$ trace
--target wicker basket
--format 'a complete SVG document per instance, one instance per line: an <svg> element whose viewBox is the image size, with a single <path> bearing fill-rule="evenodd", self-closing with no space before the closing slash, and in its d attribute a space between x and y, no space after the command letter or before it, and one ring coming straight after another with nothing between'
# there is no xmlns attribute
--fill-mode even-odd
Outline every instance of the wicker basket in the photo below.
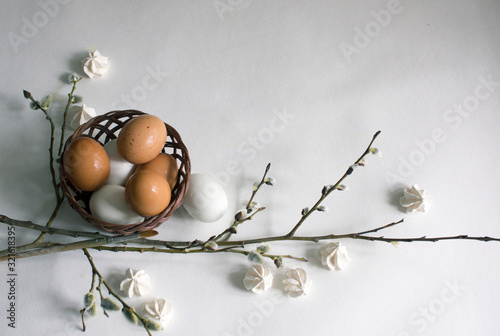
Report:
<svg viewBox="0 0 500 336"><path fill-rule="evenodd" d="M170 154L177 160L179 169L177 182L172 191L172 196L169 206L156 216L146 218L143 222L134 224L124 225L116 224L105 222L93 216L90 211L89 206L89 200L92 193L82 191L78 189L70 183L65 174L63 166L63 154L60 159L60 180L63 192L71 207L79 213L83 219L108 232L125 235L137 233L153 229L158 226L169 218L175 209L179 207L188 188L190 172L191 168L189 154L178 132L172 127L165 123L167 130L167 139L162 152ZM65 144L64 151L72 140L82 135L86 135L92 137L103 145L111 140L116 139L120 129L130 120L146 113L134 110L126 110L122 111L114 111L95 117L79 127L67 140Z"/></svg>

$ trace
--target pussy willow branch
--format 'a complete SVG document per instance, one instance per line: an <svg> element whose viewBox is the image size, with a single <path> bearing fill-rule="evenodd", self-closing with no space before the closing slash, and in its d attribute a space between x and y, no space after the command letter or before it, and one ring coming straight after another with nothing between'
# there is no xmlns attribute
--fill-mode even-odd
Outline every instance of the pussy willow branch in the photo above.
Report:
<svg viewBox="0 0 500 336"><path fill-rule="evenodd" d="M3 223L7 225L12 226L31 229L37 231L47 234L53 235L57 235L70 236L76 238L82 237L87 238L99 238L108 237L108 236L96 232L94 233L82 231L76 231L61 229L50 227L43 225L36 224L31 221L25 221L13 219L8 217L4 215L0 215L0 223ZM54 245L57 243L43 242L38 242L34 242L26 245L16 246L16 253L22 252L37 248L41 248ZM9 249L4 250L0 251L0 257L4 257L9 255Z"/></svg>
<svg viewBox="0 0 500 336"><path fill-rule="evenodd" d="M17 251L26 251L35 248L40 247L44 247L41 245L45 244L46 245L43 241L44 237L46 233L44 231L40 231L43 232L32 242L31 243L19 246L16 247ZM60 208L64 200L62 198L58 200L55 207L51 215L51 216L44 227L49 229L55 219ZM4 250L0 251L0 256L4 256L8 254L8 250Z"/></svg>
<svg viewBox="0 0 500 336"><path fill-rule="evenodd" d="M229 227L214 238L216 242L226 236L225 240L229 240L232 235L236 232L236 227L246 221L251 220L254 215L261 211L265 210L265 207L261 207L255 211L252 215L241 219L235 219ZM266 177L271 166L271 163L268 163L262 178L258 185L253 189L251 196L245 208L245 209L249 209L254 198L257 193L263 184L265 184Z"/></svg>
<svg viewBox="0 0 500 336"><path fill-rule="evenodd" d="M370 241L378 241L390 243L397 242L433 242L451 240L500 241L500 238L485 236L475 236L463 235L436 237L429 237L423 236L407 238L401 237L372 236L367 234L384 230L396 225L403 223L403 219L398 221L368 230L354 233L340 234L331 234L315 236L296 236L290 237L286 234L278 236L262 237L251 239L235 241L225 241L217 243L221 249L213 251L203 248L199 248L199 245L194 245L192 241L172 241L156 240L144 238L137 238L137 236L102 236L98 238L75 243L52 245L42 248L20 253L16 257L23 258L46 254L47 248L53 253L73 250L85 247L96 249L101 251L124 252L152 252L178 254L217 253L225 252L232 253L238 253L247 255L251 251L241 250L237 250L237 246L242 247L269 242L292 241L302 241L317 242L327 240L354 239ZM34 224L28 225L21 222L24 226L37 230L44 230L44 232L55 234L63 234L69 236L97 236L101 234L50 228ZM132 244L143 245L146 247L116 246L105 246L114 243L127 243ZM301 259L293 256L281 255L282 258ZM16 226L17 222L11 220L9 225ZM0 261L7 260L7 256L1 256ZM174 248L164 248L166 247L176 247Z"/></svg>
<svg viewBox="0 0 500 336"><path fill-rule="evenodd" d="M84 308L80 310L82 325L82 331L85 332L86 330L85 320L84 318L87 307L84 307ZM94 287L95 285L95 281L97 276L98 275L93 272L92 271L91 284L88 294L93 294Z"/></svg>
<svg viewBox="0 0 500 336"><path fill-rule="evenodd" d="M38 248L26 251L18 251L14 254L5 255L0 257L0 261L8 260L11 256L18 259L36 256L69 251L86 248L93 248L99 250L119 252L120 251L127 252L154 252L175 254L200 253L218 253L222 252L233 253L248 255L251 251L240 250L236 248L244 246L233 243L228 247L215 250L211 250L203 247L194 249L194 244L186 242L186 245L193 245L188 248L178 248L160 249L155 246L147 248L143 247L105 246L104 245L116 244L128 242L134 242L139 238L147 240L146 238L141 238L149 232L125 236L101 236L97 238L70 243L62 244L48 242L39 244ZM306 259L287 255L278 255L262 254L262 256L272 259L276 257L294 259L302 261L307 261ZM36 226L45 232L52 231L57 233L57 229L47 228L43 226ZM21 223L30 228L36 228L34 224ZM76 236L65 230L59 230L66 235ZM164 242L162 246L170 246L169 242ZM14 223L11 219L9 223ZM96 234L88 234L91 236Z"/></svg>
<svg viewBox="0 0 500 336"><path fill-rule="evenodd" d="M370 150L373 143L380 133L378 130L374 135L371 141L362 155L357 159L353 165L349 167L341 178L331 187L324 193L323 192L321 196L311 209L310 209L304 214L302 216L298 222L286 236L289 237L293 237L298 229L303 223L310 215L312 213L317 210L318 206L335 190L338 190L338 188L347 176L351 175L353 171L353 167L358 166L369 153L370 155Z"/></svg>
<svg viewBox="0 0 500 336"><path fill-rule="evenodd" d="M91 248L99 251L122 252L136 252L140 253L151 252L159 253L178 254L186 254L209 253L231 253L242 254L248 256L252 251L243 250L236 248L242 246L232 245L229 247L215 250L201 249L185 249L181 250L177 249L166 249L155 247L140 247L118 246L97 246ZM290 255L275 255L266 253L262 253L261 256L273 260L278 257L286 259L290 259L307 262L308 260L302 257L297 257Z"/></svg>
<svg viewBox="0 0 500 336"><path fill-rule="evenodd" d="M41 248L37 248L30 250L22 252L17 252L17 250L15 254L10 254L7 256L0 257L0 261L8 260L8 257L14 257L20 259L29 257L70 251L79 249L88 248L104 245L123 243L124 242L133 240L138 238L147 236L151 236L150 232L154 232L156 235L156 231L147 231L139 234L129 235L124 236L122 235L102 237L70 243L62 244L53 244L50 246Z"/></svg>
<svg viewBox="0 0 500 336"><path fill-rule="evenodd" d="M65 132L67 120L67 116L69 109L70 106L74 99L73 95L76 88L76 84L83 78L81 77L72 81L73 84L72 89L68 94L68 98L66 106L63 115L63 122L61 128L61 135L59 147L58 151L58 155L59 157L62 153L65 137Z"/></svg>
<svg viewBox="0 0 500 336"><path fill-rule="evenodd" d="M46 109L37 101L33 97L28 91L24 90L23 92L25 97L31 101L37 109L39 109L44 113L46 118L49 122L50 126L50 134L49 157L49 165L50 171L52 178L52 182L54 190L57 199L58 201L61 197L58 185L56 179L56 175L54 165L54 144L55 136L54 138L55 130L55 125L52 118Z"/></svg>
<svg viewBox="0 0 500 336"><path fill-rule="evenodd" d="M100 238L109 236L111 235L105 235L98 232L77 231L71 230L62 229L51 227L45 227L47 226L37 224L31 221L25 221L21 220L13 219L4 215L0 215L0 223L4 223L4 224L18 227L31 229L53 235L57 235L70 236L76 238L82 237L89 238Z"/></svg>
<svg viewBox="0 0 500 336"><path fill-rule="evenodd" d="M83 251L92 269L93 276L96 275L99 279L100 283L104 285L108 291L110 295L114 297L122 304L124 308L128 309L131 312L138 318L145 329L150 336L151 336L151 332L147 326L147 319L144 318L134 310L134 308L128 305L112 288L105 280L97 268L94 262L92 257L86 248L84 248Z"/></svg>
<svg viewBox="0 0 500 336"><path fill-rule="evenodd" d="M318 236L296 236L295 233L311 212L316 210L320 204L332 191L337 189L340 184L353 170L352 165L336 184L326 192L322 192L322 196L316 203L299 221L289 233L283 235L234 241L217 241L219 249L214 251L204 248L205 242L199 240L189 241L173 241L155 240L133 236L128 236L124 238L116 238L121 236L112 236L88 232L59 229L38 225L29 221L19 221L0 214L0 222L10 225L22 227L40 231L45 234L55 234L75 237L95 238L90 240L67 244L59 244L47 242L45 246L34 246L41 248L20 252L17 257L26 257L47 254L46 250L52 253L72 250L78 248L93 248L102 250L113 251L180 253L186 254L193 253L203 253L226 252L239 253L248 255L250 251L239 250L235 247L244 247L248 245L270 242L287 241L305 241L318 242L322 240L349 239L358 239L371 241L394 242L436 242L442 240L466 240L489 241L500 241L500 238L485 236L474 236L462 235L443 237L428 237L424 236L412 238L407 238L376 236L367 235L402 223L402 220L361 232L344 234L330 234ZM376 132L367 148L354 165L359 165L367 154L370 153L371 146L380 132ZM128 243L149 246L146 247L103 246L115 243ZM260 185L262 185L270 166L268 164ZM258 186L253 192L248 205L249 206L258 189ZM1 255L0 261L5 260L5 255ZM293 259L301 259L294 257L289 256Z"/></svg>
<svg viewBox="0 0 500 336"><path fill-rule="evenodd" d="M25 98L31 100L35 106L43 112L49 122L51 131L50 132L49 159L49 165L54 191L56 198L56 204L50 217L45 226L50 227L55 219L64 200L64 196L60 193L60 186L57 181L56 170L54 166L55 161L54 157L55 125L52 118L48 112L39 102L35 100L30 92L24 90L23 93ZM58 157L61 155L64 138L67 115L69 107L73 101L74 95L73 95L76 88L76 84L82 79L78 78L73 81L72 89L68 95L68 99L64 113L64 119L61 128L61 136L58 153ZM24 246L18 247L23 250L27 250L35 247L43 241L46 233L42 232L33 242ZM0 251L4 253L6 251Z"/></svg>
<svg viewBox="0 0 500 336"><path fill-rule="evenodd" d="M104 298L105 300L105 298L102 292L103 279L101 278L100 277L97 287L96 285L96 289L98 292L100 297L101 303ZM106 317L110 317L109 316L105 309L103 309L104 314Z"/></svg>

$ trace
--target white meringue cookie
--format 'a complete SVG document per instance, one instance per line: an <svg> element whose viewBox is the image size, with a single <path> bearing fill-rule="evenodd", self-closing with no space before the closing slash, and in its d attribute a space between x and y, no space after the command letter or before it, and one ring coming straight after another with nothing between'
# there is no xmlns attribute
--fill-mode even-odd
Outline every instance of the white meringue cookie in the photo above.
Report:
<svg viewBox="0 0 500 336"><path fill-rule="evenodd" d="M272 286L273 276L269 268L259 264L256 264L248 269L244 277L244 285L246 289L250 290L255 293L259 294L267 290Z"/></svg>
<svg viewBox="0 0 500 336"><path fill-rule="evenodd" d="M71 128L76 129L80 126L85 123L92 118L96 116L96 114L95 109L88 107L84 104L81 105L83 106L72 106L68 112L68 116L67 117L69 121L70 125Z"/></svg>
<svg viewBox="0 0 500 336"><path fill-rule="evenodd" d="M145 304L145 310L150 316L156 320L160 321L164 325L170 320L173 309L171 303L167 302L163 299L156 299L152 301Z"/></svg>
<svg viewBox="0 0 500 336"><path fill-rule="evenodd" d="M400 202L401 206L405 207L407 213L412 214L417 212L421 212L425 213L428 209L431 201L431 197L422 190L418 189L418 185L416 184L409 188L404 189L404 196L400 198Z"/></svg>
<svg viewBox="0 0 500 336"><path fill-rule="evenodd" d="M342 270L351 260L347 254L346 246L342 246L340 242L332 242L322 247L321 252L321 261L323 265L328 267L331 271L333 269L338 270Z"/></svg>
<svg viewBox="0 0 500 336"><path fill-rule="evenodd" d="M89 52L89 56L83 60L82 60L84 72L91 78L99 78L108 71L110 67L108 61L108 57L102 56L98 50L92 51L94 52Z"/></svg>
<svg viewBox="0 0 500 336"><path fill-rule="evenodd" d="M301 267L296 269L288 270L287 274L288 278L282 281L285 286L284 289L290 297L296 298L305 295L309 293L312 282L307 275L307 274Z"/></svg>
<svg viewBox="0 0 500 336"><path fill-rule="evenodd" d="M128 277L120 283L120 290L126 293L129 298L131 298L135 295L141 296L149 292L151 288L149 275L143 270L138 271L134 274L133 270L130 267L127 271Z"/></svg>

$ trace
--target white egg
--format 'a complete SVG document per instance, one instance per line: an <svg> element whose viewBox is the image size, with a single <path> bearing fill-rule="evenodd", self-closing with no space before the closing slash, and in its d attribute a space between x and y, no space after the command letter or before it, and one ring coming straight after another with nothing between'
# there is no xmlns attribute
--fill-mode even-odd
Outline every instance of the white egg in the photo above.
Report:
<svg viewBox="0 0 500 336"><path fill-rule="evenodd" d="M110 174L106 183L107 184L116 185L120 185L124 186L131 174L134 168L134 165L123 158L121 156L118 152L117 145L117 139L114 139L105 144L104 148L107 153L110 160Z"/></svg>
<svg viewBox="0 0 500 336"><path fill-rule="evenodd" d="M228 200L225 192L221 185L216 180L209 176L201 174L190 174L189 188L183 200L183 205L187 212L194 218L203 222L214 222L222 218L228 207Z"/></svg>
<svg viewBox="0 0 500 336"><path fill-rule="evenodd" d="M130 208L125 199L125 187L117 185L105 185L93 193L89 202L89 206L92 214L96 217L108 223L121 224L132 224L144 221L144 217L140 216Z"/></svg>

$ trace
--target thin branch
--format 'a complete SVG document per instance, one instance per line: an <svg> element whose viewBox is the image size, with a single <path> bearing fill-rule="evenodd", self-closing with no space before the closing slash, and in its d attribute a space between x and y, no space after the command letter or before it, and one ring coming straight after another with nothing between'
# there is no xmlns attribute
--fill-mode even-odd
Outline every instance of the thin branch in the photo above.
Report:
<svg viewBox="0 0 500 336"><path fill-rule="evenodd" d="M449 240L473 240L486 242L493 241L500 241L500 238L491 237L487 236L473 236L463 235L440 237L429 237L425 236L413 238L400 238L382 237L384 236L377 237L365 236L359 235L361 236L345 237L347 238L368 240L371 241L381 241L390 243L395 242L433 242Z"/></svg>
<svg viewBox="0 0 500 336"><path fill-rule="evenodd" d="M0 215L0 223L13 226L26 228L42 232L44 234L54 234L74 237L75 238L81 237L92 238L97 238L110 237L96 232L95 233L80 231L76 231L61 229L53 228L49 226L44 226L36 224L31 221L24 221L10 218L4 215ZM16 251L17 253L26 251L37 248L42 248L51 246L56 245L56 243L46 242L42 242L43 237L41 234L36 240L31 243L24 245L16 246ZM3 257L9 254L9 249L4 250L0 251L0 257ZM54 213L56 213L56 208L54 212L49 221L52 222L55 218Z"/></svg>
<svg viewBox="0 0 500 336"><path fill-rule="evenodd" d="M42 232L53 235L57 235L70 236L76 238L82 237L89 238L95 238L110 237L97 232L77 231L48 227L42 225L36 224L31 221L25 221L14 219L4 215L0 215L0 223L13 226L26 228Z"/></svg>
<svg viewBox="0 0 500 336"><path fill-rule="evenodd" d="M404 218L400 220L399 221L390 223L383 226L379 227L369 230L357 233L360 235L363 235L369 233L374 233L391 227L402 223L404 222Z"/></svg>
<svg viewBox="0 0 500 336"><path fill-rule="evenodd" d="M81 77L73 81L73 85L72 89L68 95L68 99L63 115L63 122L61 128L61 135L59 147L58 151L58 155L59 157L62 153L64 142L66 125L67 121L67 117L68 111L70 106L73 101L73 94L76 88L76 84L83 78Z"/></svg>
<svg viewBox="0 0 500 336"><path fill-rule="evenodd" d="M49 157L49 166L54 190L56 198L56 205L49 219L46 224L47 228L51 226L64 200L64 198L60 191L60 186L57 182L56 171L54 165L55 160L54 155L55 125L52 118L46 109L39 102L35 100L30 92L24 90L23 93L25 98L31 100L35 107L43 112L50 125L50 134ZM68 100L64 114L64 121L61 128L62 132L58 153L58 157L61 154L64 136L66 122L68 109L73 99L73 94L76 88L76 84L81 78L74 81L72 89L68 96ZM34 247L43 241L46 233L42 232L37 239L30 244L26 248Z"/></svg>
<svg viewBox="0 0 500 336"><path fill-rule="evenodd" d="M250 198L248 202L247 203L246 208L249 208L255 196L260 188L265 182L266 177L268 172L269 172L271 165L271 163L268 163L265 170L264 174L261 180L258 185L254 189Z"/></svg>
<svg viewBox="0 0 500 336"><path fill-rule="evenodd" d="M263 207L259 208L251 215L241 219L237 219L236 216L232 224L226 229L215 237L213 241L218 241L224 237L227 242L236 231L237 226L248 220L251 220L254 215L266 209ZM251 207L252 202L255 196L260 189L262 185L266 183L266 178L271 166L271 163L268 163L265 169L265 171L261 180L257 185L253 187L253 190L250 198L246 205L245 209L248 211Z"/></svg>
<svg viewBox="0 0 500 336"><path fill-rule="evenodd" d="M361 156L357 159L353 165L349 167L341 178L330 188L324 192L312 208L307 211L300 219L297 223L287 235L289 237L293 237L298 229L309 216L310 214L314 212L323 201L326 198L335 190L339 189L338 188L346 177L352 174L354 166L357 166L363 161L364 157L370 153L371 146L380 133L380 131L377 131L372 138L371 142L369 144L366 149Z"/></svg>
<svg viewBox="0 0 500 336"><path fill-rule="evenodd" d="M84 316L86 309L87 308L84 308L80 310L82 325L82 331L84 332L86 331L86 327L85 323Z"/></svg>
<svg viewBox="0 0 500 336"><path fill-rule="evenodd" d="M82 249L92 269L92 272L98 276L100 283L104 284L108 291L110 295L116 298L123 306L123 307L127 309L135 315L141 322L143 326L147 332L149 336L151 336L150 331L146 324L147 320L137 313L134 308L130 306L108 285L94 263L92 257L86 248Z"/></svg>
<svg viewBox="0 0 500 336"><path fill-rule="evenodd" d="M249 220L252 220L254 215L266 209L265 207L261 207L257 209L251 214L251 215L240 220L234 220L233 224L218 235L214 238L214 241L218 241L222 238L227 234L229 235L223 240L227 240L226 241L233 235L235 231L237 226Z"/></svg>
<svg viewBox="0 0 500 336"><path fill-rule="evenodd" d="M48 228L50 227L57 216L58 212L64 201L64 198L60 197L61 196L56 195L57 199L57 202L55 207L50 217L45 226ZM32 244L34 244L35 245L41 243L44 238L46 234L45 232L42 232L39 236Z"/></svg>
<svg viewBox="0 0 500 336"><path fill-rule="evenodd" d="M124 236L115 236L100 238L91 239L72 243L63 244L59 244L49 247L31 250L15 254L14 257L19 259L29 257L49 254L74 250L93 247L103 245L114 244L124 242L138 238L140 238L144 233L132 235ZM0 257L0 261L4 261L13 255L6 256Z"/></svg>
<svg viewBox="0 0 500 336"><path fill-rule="evenodd" d="M231 253L240 254L248 256L252 251L238 249L239 246L232 246L215 250L210 250L201 248L199 249L187 249L183 250L175 249L165 249L154 247L139 247L117 246L97 246L91 248L99 251L122 252L136 252L140 253L151 252L157 253L180 254L214 253ZM291 259L304 262L309 261L303 257L296 257L288 254L286 255L276 255L264 253L260 256L268 258L274 261L276 258L287 259Z"/></svg>
<svg viewBox="0 0 500 336"><path fill-rule="evenodd" d="M210 253L210 251L200 247L204 245L203 241L196 240L192 241L169 241L149 239L140 237L140 235L128 236L119 242L115 239L113 243L145 245L142 247L116 246L104 246L112 243L113 237L123 237L121 236L106 236L96 232L74 231L47 227L35 224L29 221L23 221L12 219L4 215L0 215L0 222L10 225L18 226L53 234L76 237L97 238L92 240L87 240L76 243L81 245L58 244L58 248L52 248L51 253L60 252L82 248L82 246L104 251L112 251L117 252L121 251L138 252L153 252L177 254L206 253ZM305 237L297 236L289 237L288 234L278 236L264 237L235 241L223 241L217 242L220 248L233 248L236 246L244 246L268 242L291 241L306 241L317 242L325 240L346 239L358 239L371 241L394 242L433 242L441 240L465 240L488 241L500 241L500 238L485 236L479 237L475 237L464 235L459 235L447 237L423 237L409 238L399 237L395 238L379 237L375 237L367 235L403 223L403 218L401 220L368 230L354 233L342 234L330 234L318 236L309 236ZM23 253L19 253L19 257L29 257L39 255L46 254L45 249L57 244L47 242L47 245L38 245L39 249ZM0 256L0 261L4 261L7 254Z"/></svg>

